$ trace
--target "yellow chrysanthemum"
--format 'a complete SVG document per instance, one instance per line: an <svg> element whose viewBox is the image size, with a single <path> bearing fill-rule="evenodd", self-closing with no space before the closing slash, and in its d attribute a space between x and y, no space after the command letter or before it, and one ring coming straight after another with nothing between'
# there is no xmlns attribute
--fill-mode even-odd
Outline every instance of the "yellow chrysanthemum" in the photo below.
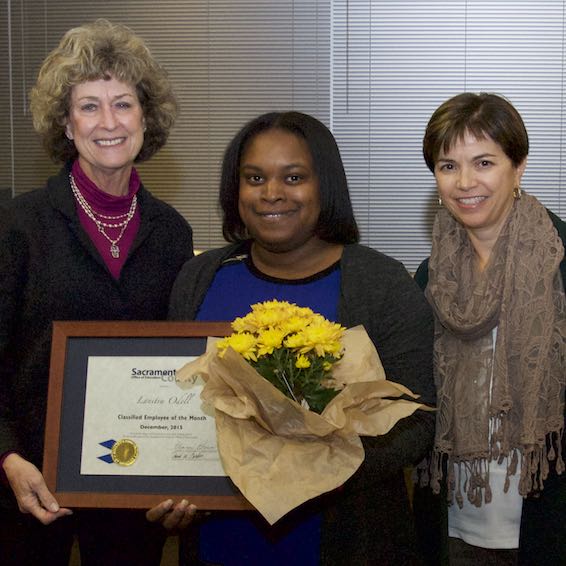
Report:
<svg viewBox="0 0 566 566"><path fill-rule="evenodd" d="M287 324L291 324L292 328L285 331L289 332L302 327L309 322L314 313L311 309L304 307L300 307L285 301L272 300L252 305L252 312L249 316L253 316L253 323L257 329L276 328L287 328ZM302 322L298 323L301 318Z"/></svg>
<svg viewBox="0 0 566 566"><path fill-rule="evenodd" d="M257 353L259 357L268 354L272 354L275 349L280 348L283 344L283 340L285 336L284 332L278 329L271 328L260 332L257 339Z"/></svg>
<svg viewBox="0 0 566 566"><path fill-rule="evenodd" d="M252 312L262 312L272 310L289 310L296 306L286 301L279 301L275 299L270 301L266 301L252 305Z"/></svg>
<svg viewBox="0 0 566 566"><path fill-rule="evenodd" d="M299 347L302 354L314 350L318 356L322 357L327 354L331 354L335 357L339 357L341 350L341 344L340 340L345 329L341 325L330 322L322 318L322 321L318 320L304 329L300 334L304 345Z"/></svg>
<svg viewBox="0 0 566 566"><path fill-rule="evenodd" d="M296 306L295 315L303 318L308 320L310 323L310 320L317 316L322 316L320 315L316 315L310 308L306 307L297 307Z"/></svg>
<svg viewBox="0 0 566 566"><path fill-rule="evenodd" d="M295 365L298 369L305 369L310 367L311 363L308 357L302 354L301 354L297 356L297 357Z"/></svg>
<svg viewBox="0 0 566 566"><path fill-rule="evenodd" d="M255 317L256 324L258 329L259 330L277 327L285 318L285 313L281 311L273 309L274 310L267 310L259 311L254 313Z"/></svg>
<svg viewBox="0 0 566 566"><path fill-rule="evenodd" d="M255 336L249 333L237 333L221 340L217 343L219 354L222 357L226 349L230 347L238 353L242 355L245 359L250 360L257 361L256 350L256 343L257 341Z"/></svg>
<svg viewBox="0 0 566 566"><path fill-rule="evenodd" d="M309 321L303 317L296 315L292 315L288 319L281 323L280 328L284 331L286 335L289 335L300 331L307 325Z"/></svg>
<svg viewBox="0 0 566 566"><path fill-rule="evenodd" d="M303 332L299 332L289 335L285 340L283 345L291 349L298 350L306 345L305 337Z"/></svg>
<svg viewBox="0 0 566 566"><path fill-rule="evenodd" d="M331 356L338 359L342 356L341 340L345 328L329 321L309 308L283 301L272 300L252 305L251 311L243 317L236 318L232 324L235 333L217 343L220 357L230 347L247 359L259 372L290 398L306 401L313 410L320 413L330 398L337 393L329 379L333 362Z"/></svg>
<svg viewBox="0 0 566 566"><path fill-rule="evenodd" d="M257 328L254 323L253 317L247 315L244 317L237 317L232 323L232 328L235 332L240 333L249 332L254 333Z"/></svg>

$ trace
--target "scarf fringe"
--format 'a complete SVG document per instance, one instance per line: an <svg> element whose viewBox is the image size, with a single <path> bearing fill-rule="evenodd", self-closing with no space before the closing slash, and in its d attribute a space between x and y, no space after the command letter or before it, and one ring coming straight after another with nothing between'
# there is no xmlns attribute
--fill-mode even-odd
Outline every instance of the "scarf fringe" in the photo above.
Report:
<svg viewBox="0 0 566 566"><path fill-rule="evenodd" d="M554 469L557 475L564 473L565 467L562 451L563 426L557 431L553 431L548 434L546 441L543 445L527 448L513 448L506 454L498 450L498 458L490 457L479 457L467 459L455 458L448 453L436 450L417 467L419 485L423 486L430 485L434 494L439 494L442 480L446 479L449 504L455 503L462 509L465 497L474 506L479 507L484 503L490 503L493 496L490 483L490 463L496 461L500 463L507 462L504 486L504 493L508 492L510 485L510 477L516 475L520 464L519 494L525 497L535 492L542 491L550 472L550 464L554 461Z"/></svg>

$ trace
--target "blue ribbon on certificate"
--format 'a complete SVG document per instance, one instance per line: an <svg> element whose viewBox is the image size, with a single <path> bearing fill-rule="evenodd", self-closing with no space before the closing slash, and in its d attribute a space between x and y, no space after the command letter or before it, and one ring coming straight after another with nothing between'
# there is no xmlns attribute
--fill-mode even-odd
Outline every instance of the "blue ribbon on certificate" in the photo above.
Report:
<svg viewBox="0 0 566 566"><path fill-rule="evenodd" d="M106 448L111 451L116 441L112 439L102 442L98 443L105 448ZM110 464L114 463L111 452L109 454L101 456L98 457L98 459Z"/></svg>

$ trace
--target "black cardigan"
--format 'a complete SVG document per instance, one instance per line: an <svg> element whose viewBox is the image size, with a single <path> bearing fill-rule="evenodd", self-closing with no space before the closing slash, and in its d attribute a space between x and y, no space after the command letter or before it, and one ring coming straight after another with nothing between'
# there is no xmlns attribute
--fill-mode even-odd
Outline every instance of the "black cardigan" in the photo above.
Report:
<svg viewBox="0 0 566 566"><path fill-rule="evenodd" d="M366 457L361 467L342 488L308 503L291 513L274 526L271 533L290 528L307 514L321 511L324 515L321 545L321 564L353 564L420 564L416 549L414 525L404 480L403 468L417 463L432 446L434 416L418 410L414 415L402 420L386 436L363 439ZM363 324L379 353L388 378L400 382L421 395L424 403L435 404L435 392L432 374L432 352L433 322L431 310L420 290L400 263L372 249L358 245L345 246L341 262L341 286L339 302L339 322L348 327ZM235 244L197 256L186 264L175 283L171 297L170 318L178 320L193 320L217 271L225 259L243 252L245 245ZM197 534L186 547L195 551Z"/></svg>
<svg viewBox="0 0 566 566"><path fill-rule="evenodd" d="M527 565L538 566L543 563L551 565L566 565L566 473L557 476L551 465L551 474L545 482L543 491L524 500L522 512L519 545L519 564L523 566ZM447 550L446 545L448 533L446 495L445 490L438 496L433 496L428 489L418 489L415 495L415 508L418 519L419 539L425 550L429 564L447 564ZM419 267L415 275L415 279L422 289L426 288L428 281L428 258ZM566 223L549 210L549 215L566 249ZM566 257L560 264L561 275L566 289ZM562 438L562 458L566 461L566 438Z"/></svg>
<svg viewBox="0 0 566 566"><path fill-rule="evenodd" d="M45 188L24 194L8 203L5 210L0 210L0 454L14 449L41 469L52 324L53 320L137 320L166 318L170 289L183 263L192 256L192 231L186 221L170 206L154 197L141 186L138 193L141 224L118 281L113 278L89 237L82 228L77 214L66 167L56 176L49 179ZM15 501L9 487L0 486L0 507L14 507Z"/></svg>

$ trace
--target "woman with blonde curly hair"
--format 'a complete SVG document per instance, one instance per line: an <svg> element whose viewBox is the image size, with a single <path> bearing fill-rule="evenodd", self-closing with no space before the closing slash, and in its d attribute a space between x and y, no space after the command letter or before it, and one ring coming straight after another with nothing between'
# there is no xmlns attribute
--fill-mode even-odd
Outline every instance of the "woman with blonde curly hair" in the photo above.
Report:
<svg viewBox="0 0 566 566"><path fill-rule="evenodd" d="M159 565L165 534L163 526L182 526L190 521L196 509L183 500L175 506L171 499L147 512L124 510L72 510L61 508L46 486L41 470L52 320L136 320L165 318L172 282L183 263L193 255L191 227L173 208L153 197L142 184L133 163L148 159L165 144L176 115L176 104L168 78L142 40L128 28L101 20L69 30L43 63L30 99L34 123L51 158L64 164L59 174L49 179L44 188L24 194L10 202L0 229L0 436L0 563L4 565L67 564L74 535L78 534L82 564Z"/></svg>

